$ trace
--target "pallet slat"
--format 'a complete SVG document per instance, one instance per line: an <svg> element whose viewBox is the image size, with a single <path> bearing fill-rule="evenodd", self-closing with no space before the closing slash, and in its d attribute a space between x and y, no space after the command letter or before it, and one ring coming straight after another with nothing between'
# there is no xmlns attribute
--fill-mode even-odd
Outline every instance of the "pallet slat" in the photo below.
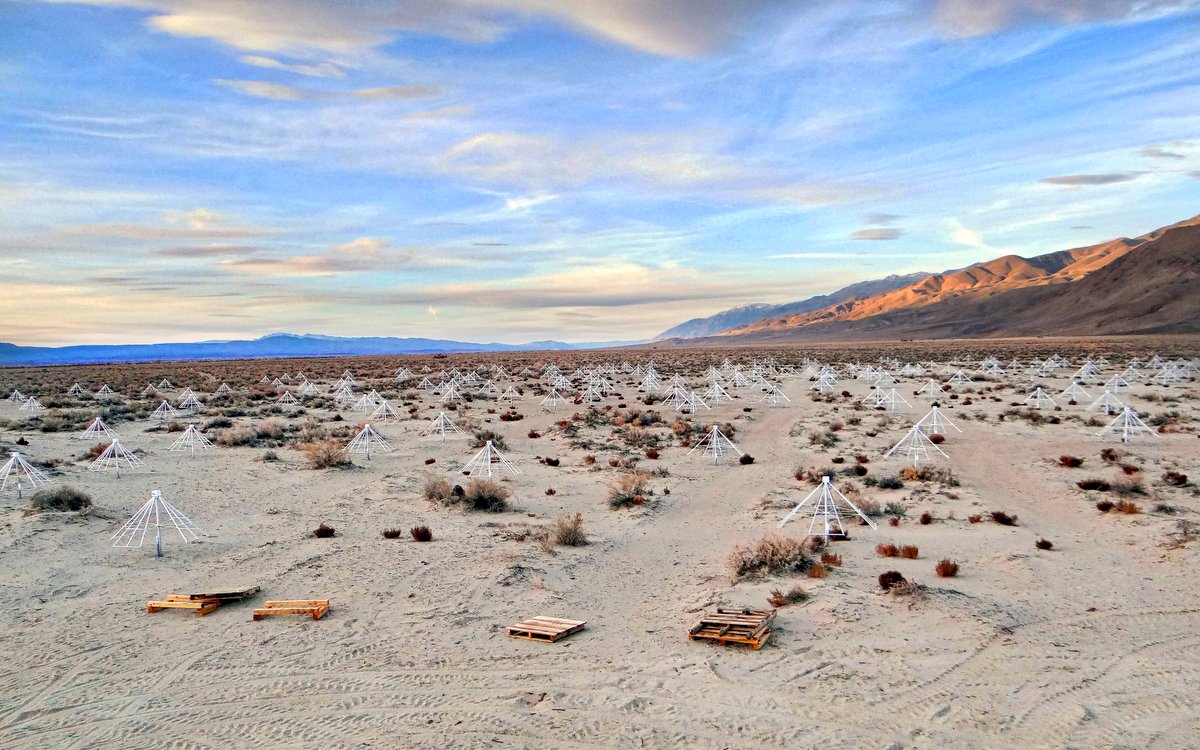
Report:
<svg viewBox="0 0 1200 750"><path fill-rule="evenodd" d="M329 599L314 599L312 600L277 600L264 602L262 607L254 609L252 616L254 621L259 621L268 616L274 615L309 614L313 620L319 620L330 611Z"/></svg>
<svg viewBox="0 0 1200 750"><path fill-rule="evenodd" d="M538 616L524 620L507 628L508 636L516 638L521 638L546 642L555 642L584 629L587 621L579 621L567 619L542 616Z"/></svg>
<svg viewBox="0 0 1200 750"><path fill-rule="evenodd" d="M770 625L775 617L775 611L749 610L739 610L719 608L715 614L705 614L697 625L688 632L688 639L715 640L720 646L734 643L749 645L757 651L768 640L771 634Z"/></svg>

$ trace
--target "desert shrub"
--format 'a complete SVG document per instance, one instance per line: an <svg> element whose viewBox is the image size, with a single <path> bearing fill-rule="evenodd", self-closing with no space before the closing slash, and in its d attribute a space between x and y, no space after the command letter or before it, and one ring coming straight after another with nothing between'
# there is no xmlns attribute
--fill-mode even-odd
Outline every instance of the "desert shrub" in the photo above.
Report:
<svg viewBox="0 0 1200 750"><path fill-rule="evenodd" d="M92 506L91 497L85 493L69 485L60 485L39 490L30 497L30 506L33 510L55 512L80 511Z"/></svg>
<svg viewBox="0 0 1200 750"><path fill-rule="evenodd" d="M608 464L610 468L617 468L621 466L621 460L617 458L609 459Z"/></svg>
<svg viewBox="0 0 1200 750"><path fill-rule="evenodd" d="M899 557L906 559L917 559L919 556L919 547L912 545L904 545L899 548Z"/></svg>
<svg viewBox="0 0 1200 750"><path fill-rule="evenodd" d="M1077 468L1081 466L1083 462L1083 459L1074 456L1066 455L1059 456L1059 466L1066 468Z"/></svg>
<svg viewBox="0 0 1200 750"><path fill-rule="evenodd" d="M881 543L876 545L876 551L879 556L886 557L898 557L900 552L898 545Z"/></svg>
<svg viewBox="0 0 1200 750"><path fill-rule="evenodd" d="M882 573L878 578L879 586L885 591L889 591L898 586L907 583L907 579L898 571L893 570Z"/></svg>
<svg viewBox="0 0 1200 750"><path fill-rule="evenodd" d="M807 572L808 577L816 579L822 579L828 577L828 570L821 562L814 562L809 568Z"/></svg>
<svg viewBox="0 0 1200 750"><path fill-rule="evenodd" d="M547 530L547 544L554 546L582 546L588 544L588 539L583 527L583 518L581 512L573 515L564 514L555 519Z"/></svg>
<svg viewBox="0 0 1200 750"><path fill-rule="evenodd" d="M541 437L541 434L536 430L532 429L527 433L527 437L531 439L537 439Z"/></svg>
<svg viewBox="0 0 1200 750"><path fill-rule="evenodd" d="M901 521L900 517L892 516L888 520L890 526L894 527L898 527Z"/></svg>
<svg viewBox="0 0 1200 750"><path fill-rule="evenodd" d="M972 524L976 524L982 521L982 516L979 514L973 514L968 516L968 522Z"/></svg>
<svg viewBox="0 0 1200 750"><path fill-rule="evenodd" d="M932 433L928 436L930 441L930 442L936 445L944 443L945 439L944 435L936 433Z"/></svg>
<svg viewBox="0 0 1200 750"><path fill-rule="evenodd" d="M456 500L454 499L451 485L447 480L441 477L431 475L426 477L421 490L422 496L425 500L439 503L445 505L453 504Z"/></svg>
<svg viewBox="0 0 1200 750"><path fill-rule="evenodd" d="M506 450L508 446L502 436L489 430L477 430L472 433L473 437L472 447L477 449L483 448L488 441L492 442L494 447L500 450Z"/></svg>
<svg viewBox="0 0 1200 750"><path fill-rule="evenodd" d="M875 478L875 485L881 489L902 489L904 485L900 477L892 475Z"/></svg>
<svg viewBox="0 0 1200 750"><path fill-rule="evenodd" d="M432 532L428 526L421 525L410 529L410 534L413 539L418 542L427 542L432 541L433 537Z"/></svg>
<svg viewBox="0 0 1200 750"><path fill-rule="evenodd" d="M831 463L839 465L845 463L845 458L842 456L835 456L830 459Z"/></svg>
<svg viewBox="0 0 1200 750"><path fill-rule="evenodd" d="M902 518L906 516L907 510L906 506L896 501L890 501L885 506L884 511L887 515L894 516L898 518Z"/></svg>
<svg viewBox="0 0 1200 750"><path fill-rule="evenodd" d="M382 534L385 539L398 539L403 533L403 529L387 529L383 530Z"/></svg>
<svg viewBox="0 0 1200 750"><path fill-rule="evenodd" d="M930 525L933 520L933 515L927 511L922 513L919 517L919 524L924 525Z"/></svg>
<svg viewBox="0 0 1200 750"><path fill-rule="evenodd" d="M232 420L227 417L215 417L206 422L203 428L205 431L213 429L220 429L232 427L234 424Z"/></svg>
<svg viewBox="0 0 1200 750"><path fill-rule="evenodd" d="M1095 506L1097 510L1103 513L1107 513L1113 509L1115 504L1111 501L1107 500L1102 500L1097 502Z"/></svg>
<svg viewBox="0 0 1200 750"><path fill-rule="evenodd" d="M335 536L336 532L334 528L322 522L312 533L313 536L319 538L327 538Z"/></svg>
<svg viewBox="0 0 1200 750"><path fill-rule="evenodd" d="M1125 475L1130 476L1134 475L1140 471L1140 467L1130 464L1124 463L1120 463L1119 467Z"/></svg>
<svg viewBox="0 0 1200 750"><path fill-rule="evenodd" d="M277 453L273 450L268 450L263 453L261 460L268 463L279 461L279 457Z"/></svg>
<svg viewBox="0 0 1200 750"><path fill-rule="evenodd" d="M469 509L490 512L502 512L508 509L509 490L492 480L474 479L467 486L463 499Z"/></svg>
<svg viewBox="0 0 1200 750"><path fill-rule="evenodd" d="M1136 514L1140 514L1142 511L1141 507L1135 503L1125 500L1119 500L1114 504L1114 509L1118 512L1131 515Z"/></svg>
<svg viewBox="0 0 1200 750"><path fill-rule="evenodd" d="M1090 477L1076 482L1078 487L1086 491L1109 491L1111 487L1110 483L1102 479L1094 477Z"/></svg>
<svg viewBox="0 0 1200 750"><path fill-rule="evenodd" d="M431 465L436 463L436 458L430 457L425 459L424 460L424 465Z"/></svg>
<svg viewBox="0 0 1200 750"><path fill-rule="evenodd" d="M222 430L217 434L215 442L220 445L229 446L244 446L252 444L257 437L257 431L253 426L246 424L241 425L236 425Z"/></svg>
<svg viewBox="0 0 1200 750"><path fill-rule="evenodd" d="M959 569L959 564L949 559L942 559L936 564L935 569L937 575L942 578L953 577L957 576Z"/></svg>
<svg viewBox="0 0 1200 750"><path fill-rule="evenodd" d="M806 601L810 596L803 588L797 585L791 588L785 593L778 589L773 589L768 599L768 604L773 607L779 608Z"/></svg>
<svg viewBox="0 0 1200 750"><path fill-rule="evenodd" d="M804 550L803 541L773 533L765 536L754 542L735 546L728 558L728 563L735 578L741 578L753 575L766 575L784 572L806 573L813 563L812 559Z"/></svg>
<svg viewBox="0 0 1200 750"><path fill-rule="evenodd" d="M744 465L753 464L755 460L753 456L749 454L743 454L739 459L739 464Z"/></svg>
<svg viewBox="0 0 1200 750"><path fill-rule="evenodd" d="M639 472L620 475L609 488L608 497L609 507L616 509L642 504L647 496L653 494L648 485L650 475Z"/></svg>
<svg viewBox="0 0 1200 750"><path fill-rule="evenodd" d="M558 467L562 461L559 458L553 457L546 457L543 461L544 464L551 467Z"/></svg>
<svg viewBox="0 0 1200 750"><path fill-rule="evenodd" d="M1180 487L1186 486L1188 482L1188 477L1184 474L1174 471L1167 471L1162 476L1161 481L1168 485Z"/></svg>
<svg viewBox="0 0 1200 750"><path fill-rule="evenodd" d="M328 440L318 443L311 443L302 447L308 459L310 468L315 469L344 468L352 465L352 462L347 454L338 443L332 440Z"/></svg>
<svg viewBox="0 0 1200 750"><path fill-rule="evenodd" d="M1043 538L1039 538L1035 543L1036 548L1040 550L1051 550L1054 546L1052 542L1048 540Z"/></svg>
<svg viewBox="0 0 1200 750"><path fill-rule="evenodd" d="M547 496L553 496L557 494L557 491L553 488L548 488L545 492L546 497Z"/></svg>
<svg viewBox="0 0 1200 750"><path fill-rule="evenodd" d="M650 448L645 451L645 455L647 459L654 460L658 459L660 456L658 449Z"/></svg>
<svg viewBox="0 0 1200 750"><path fill-rule="evenodd" d="M832 567L840 567L843 563L842 555L828 552L823 552L820 559L822 564Z"/></svg>
<svg viewBox="0 0 1200 750"><path fill-rule="evenodd" d="M1111 463L1117 461L1120 455L1116 448L1105 448L1101 450L1100 456L1103 461Z"/></svg>
<svg viewBox="0 0 1200 750"><path fill-rule="evenodd" d="M991 511L990 515L995 523L1007 526L1013 526L1017 525L1017 515L1010 515L1003 511Z"/></svg>
<svg viewBox="0 0 1200 750"><path fill-rule="evenodd" d="M1111 487L1114 492L1120 495L1145 494L1145 489L1143 484L1140 479L1130 476L1120 476L1111 483Z"/></svg>
<svg viewBox="0 0 1200 750"><path fill-rule="evenodd" d="M89 448L85 458L92 460L98 459L108 448L111 444L111 440L110 442L96 443Z"/></svg>

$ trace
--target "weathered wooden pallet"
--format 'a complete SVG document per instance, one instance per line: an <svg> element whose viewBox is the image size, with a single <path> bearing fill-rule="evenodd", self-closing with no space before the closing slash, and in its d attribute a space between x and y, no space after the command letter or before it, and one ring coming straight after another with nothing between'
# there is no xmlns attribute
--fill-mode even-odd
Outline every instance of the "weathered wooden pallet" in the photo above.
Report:
<svg viewBox="0 0 1200 750"><path fill-rule="evenodd" d="M186 596L192 599L217 599L223 601L233 601L242 600L250 597L259 592L260 587L256 585L252 586L234 587L215 587L204 592L193 593Z"/></svg>
<svg viewBox="0 0 1200 750"><path fill-rule="evenodd" d="M690 630L688 636L690 640L700 639L716 641L720 646L732 643L749 645L755 650L760 649L768 640L772 632L770 626L775 617L775 611L719 608L715 614L705 614L698 624Z"/></svg>
<svg viewBox="0 0 1200 750"><path fill-rule="evenodd" d="M147 602L147 613L158 613L164 609L189 609L195 611L196 616L203 616L217 609L222 604L221 600L214 598L194 598L190 595L169 595L163 600L152 600Z"/></svg>
<svg viewBox="0 0 1200 750"><path fill-rule="evenodd" d="M571 635L584 629L587 621L580 621L544 616L536 616L519 622L506 628L510 637L550 642L554 642Z"/></svg>
<svg viewBox="0 0 1200 750"><path fill-rule="evenodd" d="M317 620L324 616L330 609L330 599L318 599L316 600L277 600L264 602L262 607L253 610L253 620L258 621L269 615L310 614L313 620Z"/></svg>

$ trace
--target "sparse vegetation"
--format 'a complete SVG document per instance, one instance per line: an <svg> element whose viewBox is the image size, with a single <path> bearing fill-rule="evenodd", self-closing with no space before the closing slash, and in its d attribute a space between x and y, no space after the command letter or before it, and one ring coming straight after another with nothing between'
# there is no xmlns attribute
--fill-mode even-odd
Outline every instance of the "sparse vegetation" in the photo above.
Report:
<svg viewBox="0 0 1200 750"><path fill-rule="evenodd" d="M773 589L768 599L768 604L773 607L780 608L808 600L811 596L803 588L798 585L791 588L785 593L778 589Z"/></svg>
<svg viewBox="0 0 1200 750"><path fill-rule="evenodd" d="M428 526L423 525L410 528L410 534L414 541L421 542L430 542L433 538L432 532Z"/></svg>
<svg viewBox="0 0 1200 750"><path fill-rule="evenodd" d="M551 546L582 546L588 544L588 538L583 528L583 517L581 513L572 514L563 514L554 520L547 531L547 543Z"/></svg>
<svg viewBox="0 0 1200 750"><path fill-rule="evenodd" d="M1049 550L1053 549L1053 543L1048 540L1043 538L1039 538L1035 543L1036 548L1040 550Z"/></svg>
<svg viewBox="0 0 1200 750"><path fill-rule="evenodd" d="M317 443L311 443L304 446L304 451L308 459L309 467L316 470L339 468L343 468L353 465L347 453L334 440L327 440Z"/></svg>
<svg viewBox="0 0 1200 750"><path fill-rule="evenodd" d="M322 522L312 533L313 536L319 538L329 538L335 536L336 532L335 528L328 525Z"/></svg>
<svg viewBox="0 0 1200 750"><path fill-rule="evenodd" d="M942 559L936 564L935 569L937 575L942 578L957 577L959 570L959 564L949 559Z"/></svg>
<svg viewBox="0 0 1200 750"><path fill-rule="evenodd" d="M904 545L899 548L899 557L906 559L917 559L919 556L919 548L914 545Z"/></svg>
<svg viewBox="0 0 1200 750"><path fill-rule="evenodd" d="M620 475L609 488L608 497L609 506L614 509L625 508L636 505L642 505L647 497L651 495L652 491L649 487L650 476L645 473L634 472Z"/></svg>
<svg viewBox="0 0 1200 750"><path fill-rule="evenodd" d="M898 571L887 571L879 575L878 580L881 589L885 591L889 591L903 584L907 584L907 579Z"/></svg>
<svg viewBox="0 0 1200 750"><path fill-rule="evenodd" d="M1003 511L991 511L990 514L993 521L998 524L1006 526L1016 526L1018 517L1015 515L1011 515Z"/></svg>
<svg viewBox="0 0 1200 750"><path fill-rule="evenodd" d="M789 572L806 573L813 563L812 558L805 552L803 540L771 533L754 542L736 546L727 559L735 580L756 575L766 575Z"/></svg>
<svg viewBox="0 0 1200 750"><path fill-rule="evenodd" d="M91 496L69 485L60 485L39 490L30 497L30 506L33 510L45 512L75 512L84 510L92 506Z"/></svg>

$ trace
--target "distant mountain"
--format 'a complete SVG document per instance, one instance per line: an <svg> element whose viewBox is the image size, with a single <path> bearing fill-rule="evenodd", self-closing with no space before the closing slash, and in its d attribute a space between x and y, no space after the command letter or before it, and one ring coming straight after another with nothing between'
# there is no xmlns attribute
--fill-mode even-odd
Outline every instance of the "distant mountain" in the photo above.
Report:
<svg viewBox="0 0 1200 750"><path fill-rule="evenodd" d="M0 366L72 364L181 360L310 357L544 350L569 350L631 345L641 342L600 342L573 344L556 341L541 341L518 345L491 343L475 343L433 339L380 337L362 338L346 338L308 334L275 333L252 340L213 341L140 345L88 345L57 347L27 347L0 342Z"/></svg>
<svg viewBox="0 0 1200 750"><path fill-rule="evenodd" d="M903 275L891 275L881 279L859 282L845 287L829 294L816 296L799 301L774 305L759 303L745 305L729 309L705 318L694 318L661 333L652 340L708 336L733 328L744 326L771 318L775 318L818 310L849 299L874 295L907 286L928 276L927 271Z"/></svg>
<svg viewBox="0 0 1200 750"><path fill-rule="evenodd" d="M909 286L874 296L850 300L815 311L756 322L700 340L677 338L676 343L719 344L829 340L863 340L889 338L947 338L997 336L1096 335L1200 332L1200 216L1132 239L1125 238L1027 259L1011 255L944 274L931 275Z"/></svg>

